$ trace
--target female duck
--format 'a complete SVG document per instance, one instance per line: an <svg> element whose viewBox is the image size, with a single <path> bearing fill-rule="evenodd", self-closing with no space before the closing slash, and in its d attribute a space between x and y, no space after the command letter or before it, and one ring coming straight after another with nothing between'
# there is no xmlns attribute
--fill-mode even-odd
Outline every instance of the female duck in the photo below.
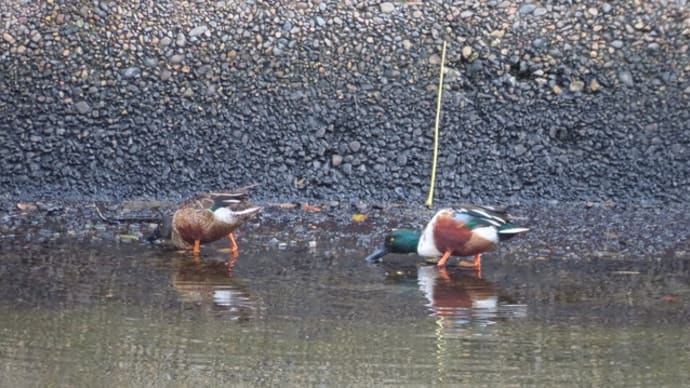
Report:
<svg viewBox="0 0 690 388"><path fill-rule="evenodd" d="M150 239L152 241L160 237L169 238L177 248L187 250L192 249L194 254L200 254L200 244L210 243L227 236L230 241L233 256L237 256L238 250L233 233L238 227L258 213L261 207L251 205L247 200L248 190L254 186L249 186L244 188L229 192L218 192L201 194L186 200L179 205L178 209L172 216L165 219Z"/></svg>

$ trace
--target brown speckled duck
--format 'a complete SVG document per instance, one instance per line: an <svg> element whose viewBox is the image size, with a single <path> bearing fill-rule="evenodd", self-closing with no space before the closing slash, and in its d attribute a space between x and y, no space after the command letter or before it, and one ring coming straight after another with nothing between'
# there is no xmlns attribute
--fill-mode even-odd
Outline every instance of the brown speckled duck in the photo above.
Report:
<svg viewBox="0 0 690 388"><path fill-rule="evenodd" d="M200 254L200 245L213 242L227 236L230 241L233 256L238 256L238 248L233 233L238 227L258 213L262 208L248 203L248 191L255 186L249 186L231 191L206 193L197 195L182 202L172 217L167 217L149 240L154 240L160 237L169 238L177 248L185 250L192 249L194 254Z"/></svg>

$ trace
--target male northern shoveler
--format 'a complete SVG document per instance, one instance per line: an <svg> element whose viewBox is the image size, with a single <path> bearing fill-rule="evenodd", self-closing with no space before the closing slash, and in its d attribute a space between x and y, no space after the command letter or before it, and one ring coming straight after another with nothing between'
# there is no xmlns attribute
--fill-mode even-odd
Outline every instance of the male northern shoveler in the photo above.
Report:
<svg viewBox="0 0 690 388"><path fill-rule="evenodd" d="M250 186L228 192L217 192L201 194L184 201L179 205L178 209L171 217L167 217L149 239L154 240L160 237L169 238L177 248L188 250L192 249L194 254L200 254L200 244L213 242L227 236L230 240L233 255L237 256L238 249L233 233L238 227L258 213L263 208L252 205L248 202L248 191L255 186Z"/></svg>
<svg viewBox="0 0 690 388"><path fill-rule="evenodd" d="M445 265L450 256L474 256L473 266L479 271L481 264L481 254L494 248L498 243L520 233L527 232L527 228L518 227L510 223L506 212L487 207L473 206L464 206L457 209L442 209L435 214L422 232L408 229L398 229L391 232L386 238L382 247L367 257L368 261L375 262L388 253L415 253L425 257L442 256L437 264L440 268Z"/></svg>

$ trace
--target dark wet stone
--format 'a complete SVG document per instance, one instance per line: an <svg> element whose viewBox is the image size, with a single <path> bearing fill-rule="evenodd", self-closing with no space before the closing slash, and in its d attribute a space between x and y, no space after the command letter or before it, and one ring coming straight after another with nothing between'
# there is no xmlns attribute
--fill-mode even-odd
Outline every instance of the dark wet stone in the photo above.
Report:
<svg viewBox="0 0 690 388"><path fill-rule="evenodd" d="M137 67L132 67L125 69L122 73L124 78L133 78L138 77L141 73L141 69Z"/></svg>
<svg viewBox="0 0 690 388"><path fill-rule="evenodd" d="M75 104L75 106L76 110L81 114L85 114L89 112L90 112L91 109L89 105L86 101L80 101Z"/></svg>
<svg viewBox="0 0 690 388"><path fill-rule="evenodd" d="M518 13L519 11L520 15L527 15L533 12L537 7L535 4L530 3L526 3L520 7Z"/></svg>
<svg viewBox="0 0 690 388"><path fill-rule="evenodd" d="M174 64L178 64L182 62L184 60L185 56L182 54L176 54L170 57L170 63Z"/></svg>
<svg viewBox="0 0 690 388"><path fill-rule="evenodd" d="M204 25L196 27L189 32L189 36L193 38L194 37L196 37L206 33L208 31L208 27Z"/></svg>
<svg viewBox="0 0 690 388"><path fill-rule="evenodd" d="M535 48L539 49L543 48L546 44L546 43L545 39L541 38L535 38L532 42L532 46Z"/></svg>
<svg viewBox="0 0 690 388"><path fill-rule="evenodd" d="M620 80L625 86L629 87L633 87L634 85L634 81L632 75L629 71L625 70L621 70L618 75Z"/></svg>

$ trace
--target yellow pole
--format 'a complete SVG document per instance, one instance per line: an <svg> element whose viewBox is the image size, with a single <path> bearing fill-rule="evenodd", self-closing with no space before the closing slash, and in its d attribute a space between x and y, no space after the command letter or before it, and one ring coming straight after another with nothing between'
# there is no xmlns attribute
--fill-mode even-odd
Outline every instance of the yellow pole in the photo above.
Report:
<svg viewBox="0 0 690 388"><path fill-rule="evenodd" d="M433 203L434 190L435 184L436 173L438 153L439 135L439 128L443 86L444 68L446 49L446 41L444 41L442 51L441 66L440 71L438 91L434 135L434 142L432 168L429 192L426 204L427 207L431 207Z"/></svg>

